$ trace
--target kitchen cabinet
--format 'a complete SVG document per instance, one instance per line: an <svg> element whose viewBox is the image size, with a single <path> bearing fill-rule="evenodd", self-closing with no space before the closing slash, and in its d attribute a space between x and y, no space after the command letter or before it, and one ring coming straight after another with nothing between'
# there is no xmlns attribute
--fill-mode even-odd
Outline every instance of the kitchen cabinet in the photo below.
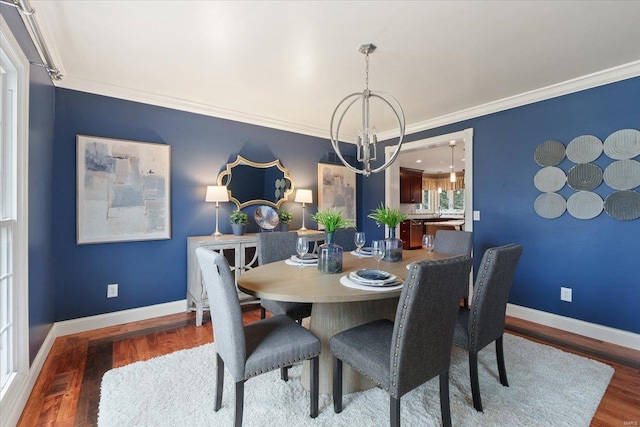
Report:
<svg viewBox="0 0 640 427"><path fill-rule="evenodd" d="M400 227L400 238L403 242L403 249L407 250L410 249L421 248L422 244L421 244L423 232L423 220L406 220L401 222Z"/></svg>
<svg viewBox="0 0 640 427"><path fill-rule="evenodd" d="M400 203L422 203L422 170L417 170L404 168L400 168Z"/></svg>

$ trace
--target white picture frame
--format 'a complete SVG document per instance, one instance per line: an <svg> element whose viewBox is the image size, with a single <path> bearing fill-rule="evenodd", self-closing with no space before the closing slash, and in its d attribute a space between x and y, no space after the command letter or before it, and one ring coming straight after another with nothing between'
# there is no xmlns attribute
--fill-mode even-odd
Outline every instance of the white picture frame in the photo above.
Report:
<svg viewBox="0 0 640 427"><path fill-rule="evenodd" d="M76 135L77 161L77 244L86 244L171 239L170 182L170 145L82 135Z"/></svg>

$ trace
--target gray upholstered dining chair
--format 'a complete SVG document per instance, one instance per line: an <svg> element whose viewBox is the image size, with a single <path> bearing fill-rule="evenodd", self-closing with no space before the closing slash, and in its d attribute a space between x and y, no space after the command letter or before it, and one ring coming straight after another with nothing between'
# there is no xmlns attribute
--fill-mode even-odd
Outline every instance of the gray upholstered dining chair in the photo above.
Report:
<svg viewBox="0 0 640 427"><path fill-rule="evenodd" d="M263 265L274 262L288 259L291 256L296 254L296 250L297 232L264 232L257 234L257 245L258 261L259 265ZM260 303L261 307L261 317L263 320L266 316L266 309L275 315L284 314L301 323L302 319L311 315L312 304L306 303L283 302L279 301L261 299Z"/></svg>
<svg viewBox="0 0 640 427"><path fill-rule="evenodd" d="M473 247L472 232L452 230L437 230L434 241L434 252L452 255L464 255L471 256Z"/></svg>
<svg viewBox="0 0 640 427"><path fill-rule="evenodd" d="M196 248L196 254L210 302L210 310L214 334L217 370L214 411L219 411L222 401L225 363L235 383L235 408L234 425L238 427L242 425L245 381L260 374L288 366L293 362L310 360L311 368L310 417L315 418L318 413L319 385L318 381L321 344L318 338L311 332L284 315L278 315L243 326L241 309L233 277L226 259L209 248Z"/></svg>
<svg viewBox="0 0 640 427"><path fill-rule="evenodd" d="M338 245L342 246L344 252L348 252L353 251L357 249L354 238L356 232L356 228L345 228L343 229L339 229L334 232L333 242Z"/></svg>
<svg viewBox="0 0 640 427"><path fill-rule="evenodd" d="M473 248L473 237L472 232L453 230L437 230L434 240L434 252L457 256L460 255L464 255L471 256ZM468 296L469 292L468 287L463 293L461 297L464 301L464 306L468 307Z"/></svg>
<svg viewBox="0 0 640 427"><path fill-rule="evenodd" d="M468 285L468 277L472 262L468 255L433 261L419 261L412 264L400 296L394 322L387 320L378 320L340 332L330 338L330 350L333 355L333 397L334 411L339 414L342 410L342 363L346 363L371 380L390 395L390 426L400 426L400 400L402 396L434 377L439 375L441 416L444 426L451 426L449 398L449 368L454 329L460 291Z"/></svg>
<svg viewBox="0 0 640 427"><path fill-rule="evenodd" d="M465 349L469 352L469 358L470 381L474 408L478 411L483 411L479 385L477 355L480 350L495 340L497 361L500 381L503 386L508 386L503 349L503 335L504 331L506 307L512 282L519 259L523 250L523 246L516 244L512 244L504 246L489 248L485 252L481 261L474 288L471 308L461 307L458 314L454 337L454 344Z"/></svg>

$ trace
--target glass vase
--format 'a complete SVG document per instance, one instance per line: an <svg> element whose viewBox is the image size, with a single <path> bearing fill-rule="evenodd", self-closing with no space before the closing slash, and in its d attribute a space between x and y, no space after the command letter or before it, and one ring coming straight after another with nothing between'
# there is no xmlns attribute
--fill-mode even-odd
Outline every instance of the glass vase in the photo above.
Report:
<svg viewBox="0 0 640 427"><path fill-rule="evenodd" d="M342 272L343 258L343 250L342 246L333 243L333 232L327 232L326 234L325 243L318 247L318 272L333 274Z"/></svg>
<svg viewBox="0 0 640 427"><path fill-rule="evenodd" d="M389 237L385 241L385 252L383 260L390 262L398 262L402 261L403 245L403 241L395 237L396 229L394 228L389 228Z"/></svg>

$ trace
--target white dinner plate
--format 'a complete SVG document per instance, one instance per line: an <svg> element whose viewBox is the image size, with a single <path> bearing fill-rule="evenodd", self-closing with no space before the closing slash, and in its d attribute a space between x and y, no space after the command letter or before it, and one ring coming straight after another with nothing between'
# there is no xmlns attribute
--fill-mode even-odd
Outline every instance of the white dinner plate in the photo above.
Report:
<svg viewBox="0 0 640 427"><path fill-rule="evenodd" d="M384 287L397 285L399 280L396 276L386 272L378 270L360 270L357 272L350 272L348 278L354 282L365 286Z"/></svg>
<svg viewBox="0 0 640 427"><path fill-rule="evenodd" d="M305 254L303 258L302 259L297 255L292 255L290 259L294 262L298 263L309 264L313 264L318 262L317 255L313 254Z"/></svg>
<svg viewBox="0 0 640 427"><path fill-rule="evenodd" d="M391 286L374 286L357 283L350 279L345 275L340 278L340 283L344 286L351 288L368 291L377 291L382 292L400 290L403 286L403 282L400 280L395 284Z"/></svg>

